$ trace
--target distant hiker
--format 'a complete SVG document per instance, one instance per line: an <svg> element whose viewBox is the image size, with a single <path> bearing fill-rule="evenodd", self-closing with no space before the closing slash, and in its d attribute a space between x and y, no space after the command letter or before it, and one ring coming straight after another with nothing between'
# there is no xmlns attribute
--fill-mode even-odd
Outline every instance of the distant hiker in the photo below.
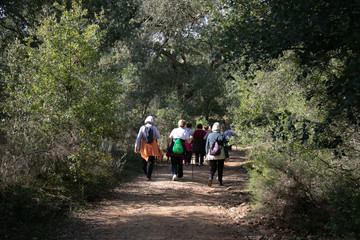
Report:
<svg viewBox="0 0 360 240"><path fill-rule="evenodd" d="M217 122L213 123L212 132L208 137L206 143L206 158L210 163L210 174L208 182L208 186L211 186L215 172L218 171L218 177L219 185L223 187L223 173L224 163L225 159L229 158L228 151L228 149L226 145L226 140L224 135L220 133L221 129L220 124ZM218 148L222 148L219 155L211 155L210 152L211 145L212 147L216 140Z"/></svg>
<svg viewBox="0 0 360 240"><path fill-rule="evenodd" d="M195 163L198 167L198 165L203 165L205 153L205 148L207 131L203 130L202 128L203 128L202 124L197 124L197 128L194 133L193 138L193 148L195 155Z"/></svg>
<svg viewBox="0 0 360 240"><path fill-rule="evenodd" d="M190 165L191 160L193 151L193 138L194 130L190 129L192 128L192 123L187 122L185 130L189 136L191 140L191 141L189 144L186 140L185 145L186 149L185 158L186 162L185 163L186 165Z"/></svg>
<svg viewBox="0 0 360 240"><path fill-rule="evenodd" d="M204 130L206 131L205 140L206 140L208 136L211 132L211 130L209 130L209 126L204 126Z"/></svg>
<svg viewBox="0 0 360 240"><path fill-rule="evenodd" d="M141 126L138 133L136 140L134 152L137 153L140 147L141 156L143 159L143 169L147 181L150 181L155 161L155 157L162 158L162 153L157 143L157 139L160 138L160 134L158 130L154 124L154 119L152 116L148 116L145 120L145 125Z"/></svg>
<svg viewBox="0 0 360 240"><path fill-rule="evenodd" d="M231 138L231 137L236 136L236 133L229 128L229 129L224 132L224 136L225 136L227 142L229 142ZM232 149L232 145L231 145L228 146L230 151Z"/></svg>
<svg viewBox="0 0 360 240"><path fill-rule="evenodd" d="M186 141L190 142L190 138L189 134L185 131L186 121L182 119L178 121L178 128L174 128L170 134L170 135L167 142L168 147L168 151L166 155L171 158L172 170L172 180L175 181L183 178L183 166L182 162L185 158L186 147L185 146L185 141Z"/></svg>

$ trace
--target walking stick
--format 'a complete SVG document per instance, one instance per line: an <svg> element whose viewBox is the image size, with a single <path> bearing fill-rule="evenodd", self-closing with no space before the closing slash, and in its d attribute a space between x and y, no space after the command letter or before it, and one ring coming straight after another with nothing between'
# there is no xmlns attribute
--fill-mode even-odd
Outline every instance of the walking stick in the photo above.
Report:
<svg viewBox="0 0 360 240"><path fill-rule="evenodd" d="M192 173L192 180L193 178L193 164L194 166L192 159L191 159Z"/></svg>
<svg viewBox="0 0 360 240"><path fill-rule="evenodd" d="M157 175L157 164L158 158L156 155L155 160L155 164L154 162L155 166L155 175Z"/></svg>
<svg viewBox="0 0 360 240"><path fill-rule="evenodd" d="M159 159L159 157L157 156L155 156L155 175L157 175L158 169L157 170L158 165L157 162ZM156 139L156 144L158 148L158 152L161 153L161 157L160 161L162 161L162 156L163 158L162 153L162 152L158 144L157 145L157 141Z"/></svg>

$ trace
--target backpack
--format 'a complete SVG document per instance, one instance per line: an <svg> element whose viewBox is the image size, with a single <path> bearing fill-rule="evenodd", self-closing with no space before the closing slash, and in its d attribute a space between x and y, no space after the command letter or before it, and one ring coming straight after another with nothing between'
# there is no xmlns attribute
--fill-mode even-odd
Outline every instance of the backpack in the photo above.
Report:
<svg viewBox="0 0 360 240"><path fill-rule="evenodd" d="M148 127L144 127L146 128L147 135L147 138L144 140L148 143L152 143L154 139L154 136L152 126Z"/></svg>
<svg viewBox="0 0 360 240"><path fill-rule="evenodd" d="M182 143L180 139L177 139L174 144L172 149L173 153L178 154L182 154L184 150L183 147Z"/></svg>
<svg viewBox="0 0 360 240"><path fill-rule="evenodd" d="M217 141L217 139L218 138L214 139L210 147L209 152L210 150L210 155L220 155L221 151L221 145L220 147Z"/></svg>

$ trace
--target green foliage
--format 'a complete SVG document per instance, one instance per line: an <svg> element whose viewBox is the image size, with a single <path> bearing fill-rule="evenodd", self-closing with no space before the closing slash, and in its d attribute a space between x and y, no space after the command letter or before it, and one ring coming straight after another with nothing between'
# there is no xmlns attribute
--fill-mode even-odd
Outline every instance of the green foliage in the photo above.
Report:
<svg viewBox="0 0 360 240"><path fill-rule="evenodd" d="M106 23L100 23L101 29L106 29L106 35L103 42L102 47L107 48L112 47L115 42L119 40L124 40L131 41L133 33L132 32L136 29L137 25L131 22L131 20L135 15L138 9L138 1L126 0L119 1L103 0L88 0L82 2L84 8L88 10L87 18L94 19L94 15L99 12L103 10L106 17L107 21Z"/></svg>
<svg viewBox="0 0 360 240"><path fill-rule="evenodd" d="M122 129L118 132L116 137L122 141L119 145L122 150L131 151L139 128L143 123L146 116L151 115L155 117L156 124L162 136L159 141L162 149L166 150L166 139L171 130L177 126L178 119L184 119L195 124L195 120L203 115L207 122L211 119L221 119L227 114L226 109L228 103L226 94L225 75L223 71L221 60L215 53L217 43L212 37L213 31L211 31L209 22L212 17L209 8L214 2L194 1L181 1L176 4L172 1L163 0L159 1L139 1L139 7L130 23L137 25L131 40L123 39L115 43L105 56L106 62L116 63L116 68L123 70L121 82L125 88L120 105L123 110L122 117L125 123ZM127 136L124 140L122 136Z"/></svg>
<svg viewBox="0 0 360 240"><path fill-rule="evenodd" d="M254 164L253 167L254 174L252 174L251 187L254 191L255 202L259 204L257 209L265 214L270 214L275 218L277 217L283 221L291 223L299 231L306 229L309 231L319 231L329 220L330 213L326 211L328 200L325 195L329 187L333 186L334 182L329 180L336 176L335 174L327 171L328 165L323 160L325 156L330 158L331 154L325 151L315 151L307 146L293 141L289 142L276 141L276 143L261 147L256 147L253 151ZM322 212L321 219L316 215L320 212Z"/></svg>
<svg viewBox="0 0 360 240"><path fill-rule="evenodd" d="M114 186L110 184L116 183L116 179L114 179L114 160L110 154L101 153L96 151L92 151L84 146L79 151L74 153L68 157L69 161L68 173L63 177L68 180L70 184L74 184L75 186L70 187L72 190L71 196L75 197L79 199L84 199L88 201L92 201L100 198L102 193L104 192L103 189L110 189Z"/></svg>
<svg viewBox="0 0 360 240"><path fill-rule="evenodd" d="M17 1L2 1L1 4L0 15L1 13L0 24L0 29L1 33L2 33L0 37L1 41L0 51L1 55L3 54L9 44L10 44L17 38L22 40L24 38L28 35L28 27L31 27L35 25L41 20L40 13L43 7L48 7L52 5L54 1L28 0L19 0Z"/></svg>
<svg viewBox="0 0 360 240"><path fill-rule="evenodd" d="M162 136L159 140L158 142L159 146L165 154L167 151L167 139L173 129L177 127L177 124L180 119L185 119L185 118L178 107L168 107L166 108L162 108L157 111L156 116L156 123L159 131ZM174 101L176 101L175 98Z"/></svg>
<svg viewBox="0 0 360 240"><path fill-rule="evenodd" d="M69 11L64 5L54 4L61 16L46 14L38 27L30 31L31 35L24 45L17 41L7 51L7 62L9 70L5 77L7 99L2 105L5 117L1 127L5 134L5 140L1 147L1 190L5 190L14 186L29 189L37 199L45 199L52 193L67 199L68 203L62 211L79 202L95 200L117 183L117 176L121 170L122 160L110 154L113 148L112 139L122 124L119 116L122 88L119 76L111 71L111 65L101 60L100 48L105 32L101 30L99 23L105 21L102 13L95 16L96 22L90 22L86 19L87 11L82 8L80 3L73 1Z"/></svg>
<svg viewBox="0 0 360 240"><path fill-rule="evenodd" d="M347 238L359 237L359 97L359 3L352 0L327 2L321 1L209 1L167 0L145 1L87 1L82 4L74 1L66 1L51 8L51 2L22 0L2 4L0 24L2 44L0 95L1 100L0 155L0 180L3 199L0 208L5 214L0 223L6 223L5 217L10 216L13 224L19 217L30 223L37 215L29 206L38 206L39 214L45 217L68 209L76 202L95 200L116 184L119 178L129 177L138 173L139 155L132 153L137 132L147 115L153 115L162 137L158 144L166 151L166 138L179 119L208 125L214 120L228 119L238 135L238 144L252 147L249 154L250 184L256 209L282 224L290 224L294 229L316 232L325 229L328 233ZM30 210L29 217L23 214Z"/></svg>
<svg viewBox="0 0 360 240"><path fill-rule="evenodd" d="M254 191L254 202L269 216L276 216L300 230L320 231L325 229L329 232L344 237L357 237L358 209L351 207L358 202L356 182L359 178L358 154L359 84L359 53L358 49L359 13L359 3L353 0L338 2L308 1L226 1L222 1L225 10L217 22L221 51L226 60L233 64L234 74L240 106L235 111L235 126L241 142L245 145L253 145L251 156L252 164L251 187ZM346 224L348 228L338 228L342 224ZM345 185L348 189L343 191Z"/></svg>
<svg viewBox="0 0 360 240"><path fill-rule="evenodd" d="M202 124L203 128L205 126L209 126L209 124L207 120L203 117L201 117L197 119L196 124L197 125L198 124Z"/></svg>
<svg viewBox="0 0 360 240"><path fill-rule="evenodd" d="M220 35L224 54L228 60L235 60L242 63L247 68L254 62L260 65L263 60L275 59L292 49L301 61L301 71L304 76L311 72L313 67L327 68L335 57L344 63L344 70L341 75L327 75L327 96L326 103L332 102L333 106L329 114L332 119L346 112L346 117L354 123L358 124L357 120L359 115L359 76L359 16L358 11L360 7L359 2L351 0L338 2L334 1L329 2L317 1L262 1L234 2L225 0L230 6L226 14L227 20L221 24L223 30Z"/></svg>
<svg viewBox="0 0 360 240"><path fill-rule="evenodd" d="M123 48L118 50L127 56L128 62L124 64L131 68L127 70L136 69L134 80L134 89L129 94L131 99L137 98L130 106L138 108L142 107L141 116L145 116L147 112L154 114L160 108L166 108L175 104L172 96L176 96L177 103L182 113L191 117L204 115L208 118L217 115L222 117L225 112L222 107L225 96L225 91L221 69L221 60L214 57L216 42L211 38L207 22L210 18L208 9L206 5L191 1L181 1L176 3L172 1L163 0L159 1L143 1L133 21L140 25L138 33L131 42L121 42L127 46L127 52Z"/></svg>
<svg viewBox="0 0 360 240"><path fill-rule="evenodd" d="M122 180L138 175L141 160L138 154L122 152L129 146L133 146L134 138L129 137L132 125L139 124L133 119L138 119L140 111L132 104L147 94L146 101L151 101L153 97L148 90L154 87L161 90L162 84L157 83L145 85L142 94L136 98L138 87L132 77L138 78L136 66L124 65L123 55L117 55L112 51L101 52L104 46L110 43L120 36L101 30L107 28L103 13L94 16L82 8L79 3L73 1L72 5L55 5L55 9L46 10L37 28L28 28L30 37L24 40L25 44L20 40L9 46L6 58L7 70L3 72L6 92L6 101L2 102L1 130L5 137L1 141L0 153L1 159L0 173L1 192L0 209L2 213L0 217L1 226L0 235L10 239L47 238L54 219L58 225L59 217L87 202L101 199L108 190L113 188ZM152 67L156 65L150 62L141 77L152 73ZM158 78L157 71L147 79ZM120 43L116 47L123 48ZM110 11L105 6L105 12ZM114 25L119 25L123 23L118 22ZM112 24L111 29L117 28Z"/></svg>
<svg viewBox="0 0 360 240"><path fill-rule="evenodd" d="M330 198L335 208L336 217L333 218L327 228L334 232L340 232L344 234L349 233L350 236L354 238L360 238L360 197L359 186L358 182L355 182L345 186L337 186L336 192L330 194Z"/></svg>
<svg viewBox="0 0 360 240"><path fill-rule="evenodd" d="M319 69L313 68L312 72L299 82L299 58L291 52L286 52L284 56L263 66L261 70L257 69L253 66L249 66L252 70L251 75L233 74L237 83L240 105L234 117L237 132L240 140L245 146L252 145L249 155L250 161L248 165L251 171L249 188L253 191L253 198L254 206L257 210L274 221L278 224L289 224L295 229L300 232L306 231L315 233L323 231L340 236L356 236L358 216L356 208L351 207L359 200L356 193L357 185L355 179L359 179L359 167L357 163L357 143L353 140L358 138L356 127L344 118L333 119L334 125L327 127L328 110L332 108L332 103L324 104L317 104L324 101L327 79L334 73L341 72L343 65L337 61L333 61L332 66L327 69ZM355 194L344 194L341 190L343 186L348 186L350 192ZM339 228L340 222L350 224L347 230ZM309 89L313 90L309 98Z"/></svg>
<svg viewBox="0 0 360 240"><path fill-rule="evenodd" d="M69 210L70 203L69 199L60 195L58 190L54 189L45 191L38 189L38 191L33 188L25 188L18 186L7 188L0 191L0 210L2 213L0 217L0 236L4 239L21 239L42 238L50 239L49 238L48 232L55 230L55 219L60 220L59 217Z"/></svg>

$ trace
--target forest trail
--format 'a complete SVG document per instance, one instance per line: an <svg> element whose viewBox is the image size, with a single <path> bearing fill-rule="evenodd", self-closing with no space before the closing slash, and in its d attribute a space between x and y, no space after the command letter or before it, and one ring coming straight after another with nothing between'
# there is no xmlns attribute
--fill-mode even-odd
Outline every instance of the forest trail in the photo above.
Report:
<svg viewBox="0 0 360 240"><path fill-rule="evenodd" d="M94 239L113 240L124 239L128 240L143 239L177 239L181 240L186 239L220 239L224 240L237 239L261 239L262 237L257 224L246 217L250 211L249 194L244 189L248 181L248 176L243 166L246 160L244 151L234 149L230 153L230 159L225 163L224 172L224 186L219 186L214 179L212 187L207 186L207 181L209 174L210 165L198 166L192 165L184 167L184 179L177 181L171 181L171 172L170 163L164 162L154 171L152 181L146 181L142 174L132 181L124 184L115 190L111 198L107 198L92 208L76 216L79 220L68 226L58 235L58 239L76 239L81 240Z"/></svg>

